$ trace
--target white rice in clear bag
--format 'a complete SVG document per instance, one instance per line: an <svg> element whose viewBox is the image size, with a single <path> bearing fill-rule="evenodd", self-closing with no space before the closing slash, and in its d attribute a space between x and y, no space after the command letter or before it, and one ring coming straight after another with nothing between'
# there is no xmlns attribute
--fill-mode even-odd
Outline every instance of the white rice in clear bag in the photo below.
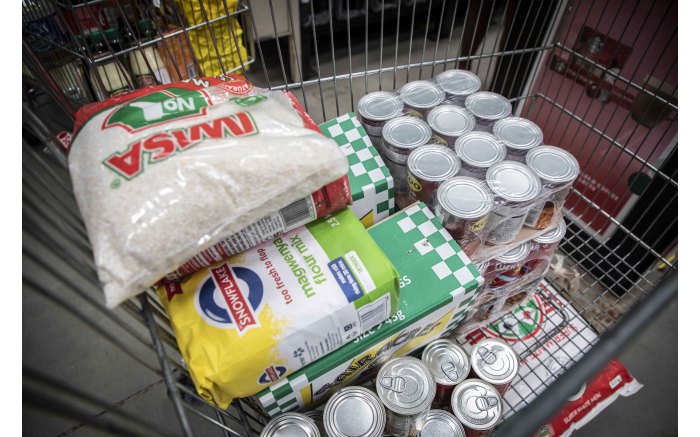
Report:
<svg viewBox="0 0 700 437"><path fill-rule="evenodd" d="M200 90L210 99L204 110L184 118L168 119L175 112L193 113L192 91L173 90L173 96L163 94L162 87L157 87L153 93L102 111L88 120L74 137L69 157L69 164L75 195L89 235L99 276L103 283L107 307L113 308L131 296L136 295L207 247L347 173L349 164L335 142L306 127L285 93L253 90L252 94L265 97L229 99L234 95L215 87ZM178 141L197 131L205 134L212 131L192 126L204 124L208 126L232 126L237 129L224 129L222 138L206 138L179 151ZM215 121L243 112L237 120L244 128L242 132L235 126ZM129 116L116 112L132 104ZM249 130L251 118L257 133ZM124 151L134 152L119 158Z"/></svg>

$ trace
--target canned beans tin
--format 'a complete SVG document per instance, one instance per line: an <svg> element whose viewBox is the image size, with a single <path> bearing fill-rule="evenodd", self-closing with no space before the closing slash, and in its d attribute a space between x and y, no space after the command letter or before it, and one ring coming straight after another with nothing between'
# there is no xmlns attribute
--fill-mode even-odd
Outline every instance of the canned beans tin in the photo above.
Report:
<svg viewBox="0 0 700 437"><path fill-rule="evenodd" d="M529 151L526 156L526 164L542 181L544 200L533 205L526 216L525 225L537 229L545 229L550 225L554 216L560 212L571 189L580 171L578 162L574 156L561 148L550 146L540 146Z"/></svg>
<svg viewBox="0 0 700 437"><path fill-rule="evenodd" d="M419 118L425 118L428 111L441 103L445 100L445 92L432 82L425 80L418 80L407 83L399 90L399 94L404 103L404 111L410 115Z"/></svg>
<svg viewBox="0 0 700 437"><path fill-rule="evenodd" d="M504 161L489 168L486 174L486 182L488 186L495 195L497 205L493 211L491 220L494 220L496 224L487 237L487 243L494 244L507 244L516 239L523 226L528 211L532 202L537 198L541 191L541 183L538 177L525 165L514 161Z"/></svg>
<svg viewBox="0 0 700 437"><path fill-rule="evenodd" d="M470 377L478 378L490 384L503 396L505 394L518 373L520 361L516 352L505 342L499 339L490 338L479 341L472 350L470 360L472 364L472 368Z"/></svg>
<svg viewBox="0 0 700 437"><path fill-rule="evenodd" d="M525 262L531 250L531 244L528 242L518 246L491 260L489 271L487 272L485 280L488 279L488 284L491 290L497 291L499 288L514 284L519 278L523 276L529 271L525 266Z"/></svg>
<svg viewBox="0 0 700 437"><path fill-rule="evenodd" d="M481 91L468 96L465 100L465 109L474 116L476 121L475 130L493 133L493 126L499 120L510 116L512 112L512 106L509 100L499 94L485 91Z"/></svg>
<svg viewBox="0 0 700 437"><path fill-rule="evenodd" d="M368 388L356 386L341 389L332 396L327 403L323 415L324 427L328 437L347 437L354 436L381 437L384 430L386 419L384 406L379 398Z"/></svg>
<svg viewBox="0 0 700 437"><path fill-rule="evenodd" d="M476 437L489 436L495 427L503 412L503 403L502 398L497 390L490 384L484 381L477 379L467 379L456 387L453 393L451 403L453 412L456 418L460 421L464 428L466 437Z"/></svg>
<svg viewBox="0 0 700 437"><path fill-rule="evenodd" d="M466 97L478 91L481 87L481 82L478 76L469 71L457 69L447 70L439 74L434 78L435 82L446 94L446 99L448 99L456 104L462 105Z"/></svg>
<svg viewBox="0 0 700 437"><path fill-rule="evenodd" d="M434 210L436 192L441 183L457 174L460 168L459 159L454 151L444 146L436 145L425 145L414 150L409 156L407 162L408 172L407 183L409 188L408 193L412 202L418 201L422 201Z"/></svg>
<svg viewBox="0 0 700 437"><path fill-rule="evenodd" d="M302 437L321 437L320 431L311 418L299 413L285 413L274 418L265 426L261 432L260 437L274 437L282 435L292 435Z"/></svg>
<svg viewBox="0 0 700 437"><path fill-rule="evenodd" d="M380 369L376 379L376 390L379 397L386 408L386 422L385 431L393 436L400 437L419 435L436 392L435 380L428 368L418 359L411 357L403 357L390 359Z"/></svg>
<svg viewBox="0 0 700 437"><path fill-rule="evenodd" d="M435 206L435 214L440 220L443 226L461 247L467 256L472 257L481 245L481 236L486 225L488 217L494 206L494 200L493 196L484 183L476 179L463 176L456 176L449 179L440 185L437 191Z"/></svg>
<svg viewBox="0 0 700 437"><path fill-rule="evenodd" d="M360 99L357 106L357 112L359 116L359 120L370 137L381 137L384 124L391 119L400 116L404 109L404 104L400 97L393 93L381 91L366 94Z"/></svg>
<svg viewBox="0 0 700 437"><path fill-rule="evenodd" d="M436 394L433 403L433 408L449 408L452 391L456 385L464 380L468 376L470 369L469 359L465 350L458 344L450 340L442 339L438 339L428 344L425 348L422 354L421 359L426 366L431 371L436 383Z"/></svg>
<svg viewBox="0 0 700 437"><path fill-rule="evenodd" d="M428 412L425 423L420 433L420 437L466 437L463 426L454 415L446 411L438 409L435 409Z"/></svg>
<svg viewBox="0 0 700 437"><path fill-rule="evenodd" d="M484 180L488 168L504 160L507 152L505 146L498 141L494 136L488 133L474 131L461 136L455 141L455 151L461 160L462 170L460 174Z"/></svg>
<svg viewBox="0 0 700 437"><path fill-rule="evenodd" d="M468 113L465 109L454 105L440 105L430 110L427 115L427 121L433 133L432 138L436 143L444 145L454 149L455 142L460 136L473 130L475 125L474 117Z"/></svg>
<svg viewBox="0 0 700 437"><path fill-rule="evenodd" d="M384 157L398 164L405 165L409 155L412 151L421 146L426 144L431 138L432 131L428 124L423 120L408 116L404 116L393 119L386 123L382 133L382 141L381 152Z"/></svg>
<svg viewBox="0 0 700 437"><path fill-rule="evenodd" d="M496 122L493 127L494 136L506 147L507 151L506 159L521 162L525 162L525 157L529 150L541 145L543 140L543 133L539 126L533 122L524 118L516 117L507 117Z"/></svg>

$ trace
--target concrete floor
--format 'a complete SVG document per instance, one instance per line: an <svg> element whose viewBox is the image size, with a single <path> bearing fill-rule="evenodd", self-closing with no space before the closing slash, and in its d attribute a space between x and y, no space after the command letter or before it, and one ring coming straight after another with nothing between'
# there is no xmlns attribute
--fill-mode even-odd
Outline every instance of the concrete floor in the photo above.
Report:
<svg viewBox="0 0 700 437"><path fill-rule="evenodd" d="M117 420L117 412L131 413L150 425L152 429L167 434L178 434L179 428L161 376L140 365L98 333L86 327L85 318L120 336L124 334L96 310L84 304L72 288L79 287L99 299L99 292L91 282L77 273L70 259L46 253L41 260L69 274L72 287L63 284L51 275L41 276L34 260L24 256L23 271L25 275L36 276L39 282L49 284L52 294L80 309L81 318L71 314L31 287L25 286L23 292L23 363L25 367L48 373L67 384L93 395L112 408L108 413L101 407L89 406L84 409L90 415ZM619 358L644 387L637 395L618 400L581 431L576 436L660 436L677 435L677 305L673 304ZM302 103L305 99L310 113L318 123L352 110L361 96L380 87L379 74L364 78L325 83L321 87L313 85L295 93ZM105 433L89 426L83 421L70 420L27 408L23 413L23 426L26 434L40 436L75 435L101 435ZM381 87L388 90L419 77L420 72L413 68L408 75L404 72L382 74ZM195 435L220 435L221 430L194 414L188 414ZM157 366L152 350L128 337L123 336L129 347L151 366ZM336 74L348 73L347 51L336 47ZM353 72L364 70L364 45L352 49ZM408 61L408 38L401 35L399 45L398 65ZM379 49L375 43L368 54L368 69L377 68L379 64ZM392 39L384 49L383 65L394 65L394 47ZM266 53L270 75L278 81L281 74L274 61L275 54ZM329 54L323 54L320 64L323 77L333 73ZM440 58L450 44L449 57L456 52L456 44L441 40L438 47ZM493 72L492 65L486 62L478 67L484 82ZM255 83L264 87L265 81L259 69L254 68L249 75ZM411 62L420 59L423 41L422 37L413 47ZM487 50L498 36L498 28L494 26L486 43ZM425 52L430 59L436 50L435 43L428 39ZM148 334L140 323L128 322L147 339ZM24 246L40 245L25 233ZM423 78L430 77L432 67L423 70ZM118 314L126 320L133 320L119 309Z"/></svg>

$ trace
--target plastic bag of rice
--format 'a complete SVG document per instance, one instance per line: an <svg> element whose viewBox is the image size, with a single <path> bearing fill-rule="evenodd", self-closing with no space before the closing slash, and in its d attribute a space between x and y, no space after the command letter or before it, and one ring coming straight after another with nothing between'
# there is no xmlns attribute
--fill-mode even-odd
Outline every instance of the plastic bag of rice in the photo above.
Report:
<svg viewBox="0 0 700 437"><path fill-rule="evenodd" d="M100 279L103 283L107 307L113 308L128 298L137 294L180 266L196 254L269 214L345 175L348 169L347 160L335 143L312 128L313 123L288 94L255 88L238 76L220 76L152 87L83 107L76 116L76 124L68 159L75 195L87 229Z"/></svg>

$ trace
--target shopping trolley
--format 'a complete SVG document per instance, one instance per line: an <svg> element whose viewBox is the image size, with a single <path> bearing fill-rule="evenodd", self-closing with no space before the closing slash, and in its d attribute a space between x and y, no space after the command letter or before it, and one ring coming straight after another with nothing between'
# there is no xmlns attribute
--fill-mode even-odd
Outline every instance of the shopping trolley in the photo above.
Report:
<svg viewBox="0 0 700 437"><path fill-rule="evenodd" d="M465 68L479 74L484 88L509 97L516 113L541 125L546 142L567 149L578 158L583 170L564 209L569 229L560 249L564 269L577 275L577 286L552 280L574 309L601 335L561 376L541 383L549 387L533 401L522 399L510 408L520 411L500 424L497 435L530 435L639 331L677 292L677 207L678 200L677 139L677 4L671 1L611 0L582 1L388 0L222 0L102 1L24 0L23 5L23 293L39 296L84 324L131 360L131 364L162 377L183 435L199 435L219 429L226 435L257 435L268 419L247 399L237 400L225 411L202 400L191 387L166 313L151 290L111 311L104 307L87 237L74 200L58 131L70 130L74 112L81 105L106 98L112 91L136 89L147 76L155 84L167 77L172 81L216 74L240 73L258 87L287 90L294 94L317 123L355 110L359 98L371 91L397 89L410 80L427 79L449 68ZM25 366L24 377L24 404L119 434L155 435L166 433L143 415L125 413L106 404L99 394ZM114 413L106 417L90 413L92 407ZM106 65L117 65L115 76L104 73ZM115 28L122 38L111 44ZM558 307L557 318L567 309Z"/></svg>

